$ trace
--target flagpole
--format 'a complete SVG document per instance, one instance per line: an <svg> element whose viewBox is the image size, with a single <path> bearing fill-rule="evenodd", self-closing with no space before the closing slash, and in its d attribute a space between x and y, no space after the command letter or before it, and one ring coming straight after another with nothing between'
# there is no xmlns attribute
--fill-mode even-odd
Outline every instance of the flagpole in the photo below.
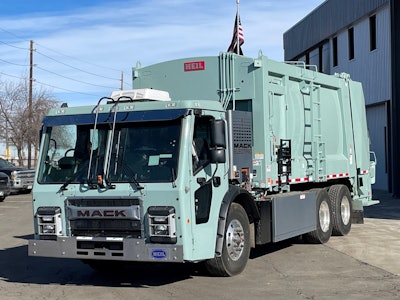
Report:
<svg viewBox="0 0 400 300"><path fill-rule="evenodd" d="M237 54L240 54L240 47L239 30L239 8L240 0L236 0L237 7L236 20L236 28L237 44Z"/></svg>

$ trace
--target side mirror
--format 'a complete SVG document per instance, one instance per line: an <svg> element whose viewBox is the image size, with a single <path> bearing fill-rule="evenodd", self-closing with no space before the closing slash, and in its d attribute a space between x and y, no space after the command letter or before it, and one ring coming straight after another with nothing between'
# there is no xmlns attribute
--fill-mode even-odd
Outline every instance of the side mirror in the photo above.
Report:
<svg viewBox="0 0 400 300"><path fill-rule="evenodd" d="M210 148L211 162L214 163L225 163L226 161L226 155L225 151L226 147L226 139L225 122L222 120L217 120L213 119L211 122L211 143Z"/></svg>
<svg viewBox="0 0 400 300"><path fill-rule="evenodd" d="M215 149L215 148L210 150L211 162L214 163L225 163L226 161L225 149Z"/></svg>
<svg viewBox="0 0 400 300"><path fill-rule="evenodd" d="M226 149L226 143L225 126L225 122L222 120L217 120L213 119L211 122L211 148L222 148Z"/></svg>

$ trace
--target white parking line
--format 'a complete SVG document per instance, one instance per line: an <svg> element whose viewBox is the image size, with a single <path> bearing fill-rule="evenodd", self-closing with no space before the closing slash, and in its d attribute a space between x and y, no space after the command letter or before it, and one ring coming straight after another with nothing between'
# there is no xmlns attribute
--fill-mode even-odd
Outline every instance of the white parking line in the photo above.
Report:
<svg viewBox="0 0 400 300"><path fill-rule="evenodd" d="M29 200L5 200L6 203L30 203L33 201Z"/></svg>

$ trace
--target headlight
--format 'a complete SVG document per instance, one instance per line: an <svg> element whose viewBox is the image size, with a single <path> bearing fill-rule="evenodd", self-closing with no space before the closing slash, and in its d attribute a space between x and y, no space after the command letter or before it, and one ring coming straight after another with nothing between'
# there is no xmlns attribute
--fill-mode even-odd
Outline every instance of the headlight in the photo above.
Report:
<svg viewBox="0 0 400 300"><path fill-rule="evenodd" d="M54 216L41 216L40 219L41 217L41 222L44 223L54 223Z"/></svg>
<svg viewBox="0 0 400 300"><path fill-rule="evenodd" d="M38 232L40 239L51 240L56 240L58 235L59 237L62 233L61 210L61 208L57 207L40 207L37 209L36 216L37 220Z"/></svg>
<svg viewBox="0 0 400 300"><path fill-rule="evenodd" d="M176 230L176 223L175 208L170 206L154 206L148 208L148 215L149 227L150 241L154 243L177 243Z"/></svg>
<svg viewBox="0 0 400 300"><path fill-rule="evenodd" d="M41 225L41 232L44 234L54 234L55 232L55 225L53 224L51 225Z"/></svg>
<svg viewBox="0 0 400 300"><path fill-rule="evenodd" d="M15 180L16 176L17 171L16 173L16 171L12 171L11 174L11 180Z"/></svg>
<svg viewBox="0 0 400 300"><path fill-rule="evenodd" d="M166 225L154 225L154 235L158 235L159 236L163 235L164 236L168 236L169 234L168 230L168 226Z"/></svg>

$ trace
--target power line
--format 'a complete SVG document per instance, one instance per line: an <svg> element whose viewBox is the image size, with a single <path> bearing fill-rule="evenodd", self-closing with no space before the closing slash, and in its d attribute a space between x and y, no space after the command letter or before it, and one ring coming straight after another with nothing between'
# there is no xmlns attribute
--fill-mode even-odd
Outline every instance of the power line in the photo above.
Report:
<svg viewBox="0 0 400 300"><path fill-rule="evenodd" d="M38 45L48 50L58 54L74 60L86 63L87 64L95 66L100 68L107 69L119 72L122 70L120 70L106 66L101 65L93 63L67 55L63 53L47 47L43 45L39 44L41 43L35 43Z"/></svg>
<svg viewBox="0 0 400 300"><path fill-rule="evenodd" d="M6 30L5 29L0 27L0 30L9 34L15 37L20 40L25 42L29 42L29 40L24 39L18 36L10 31Z"/></svg>
<svg viewBox="0 0 400 300"><path fill-rule="evenodd" d="M35 82L41 85L47 86L52 88L65 91L79 94L92 96L99 97L99 95L92 94L83 92L79 92L74 90L63 88L53 85L51 85L46 83L40 82L42 81L35 80Z"/></svg>
<svg viewBox="0 0 400 300"><path fill-rule="evenodd" d="M0 41L0 43L1 43L5 45L10 46L10 47L22 50L30 51L29 50L28 48L24 48L19 46L16 46L6 42L2 41Z"/></svg>
<svg viewBox="0 0 400 300"><path fill-rule="evenodd" d="M1 75L5 75L6 76L11 77L22 80L27 79L25 78L9 74L2 72L0 72Z"/></svg>
<svg viewBox="0 0 400 300"><path fill-rule="evenodd" d="M112 80L119 81L121 80L117 79L100 75L90 72L87 71L70 65L62 62L51 57L40 52L36 50L35 52L45 57L58 63L73 69L89 74L93 76L101 77L102 78Z"/></svg>
<svg viewBox="0 0 400 300"><path fill-rule="evenodd" d="M35 49L33 51L44 57L57 63L86 74L100 78L114 81L118 81L120 84L120 88L131 86L123 80L123 75L121 75L121 78L114 78L107 76L101 75L97 73L91 72L75 66L64 62L44 53ZM119 72L123 72L117 69L106 66L93 63L68 55L50 48L39 43L35 43L37 47L38 44L40 48L42 48L67 58L100 68L106 69ZM117 89L114 87L109 87L96 84L79 80L59 74L56 72L34 65L34 67L63 78L88 85L104 88ZM9 47L20 50L29 51L30 49L14 45L11 43L3 41L0 41L0 43ZM0 30L16 38L21 41L28 41L22 38L11 32L0 27ZM0 58L0 61L13 65L20 67L27 67L30 65L25 65L11 62ZM13 77L18 78L20 77L14 76L10 76Z"/></svg>
<svg viewBox="0 0 400 300"><path fill-rule="evenodd" d="M1 59L0 60L0 61L13 65L23 67L27 67L30 65L24 64L25 65L21 64L15 63Z"/></svg>
<svg viewBox="0 0 400 300"><path fill-rule="evenodd" d="M117 88L114 87L105 86L94 84L87 82L79 80L63 75L57 73L46 69L38 66L36 64L36 68L44 71L55 75L66 79L81 83L88 85L104 88L115 89Z"/></svg>
<svg viewBox="0 0 400 300"><path fill-rule="evenodd" d="M117 79L101 75L91 72L82 69L62 62L41 52L36 49L34 51L39 54L58 63L74 69L88 74L106 79L120 81L120 79ZM82 60L73 57L54 50L44 46L38 43L35 44L38 45L48 50L58 54L69 58L72 59L101 68L107 69L119 72L121 72L121 70L119 70L112 68L92 63ZM30 49L17 46L11 44L3 41L0 41L0 43L8 46L11 47L22 50L29 51ZM1 30L5 31L5 30L0 28L0 30ZM11 34L11 33L7 31L5 32L7 32Z"/></svg>

